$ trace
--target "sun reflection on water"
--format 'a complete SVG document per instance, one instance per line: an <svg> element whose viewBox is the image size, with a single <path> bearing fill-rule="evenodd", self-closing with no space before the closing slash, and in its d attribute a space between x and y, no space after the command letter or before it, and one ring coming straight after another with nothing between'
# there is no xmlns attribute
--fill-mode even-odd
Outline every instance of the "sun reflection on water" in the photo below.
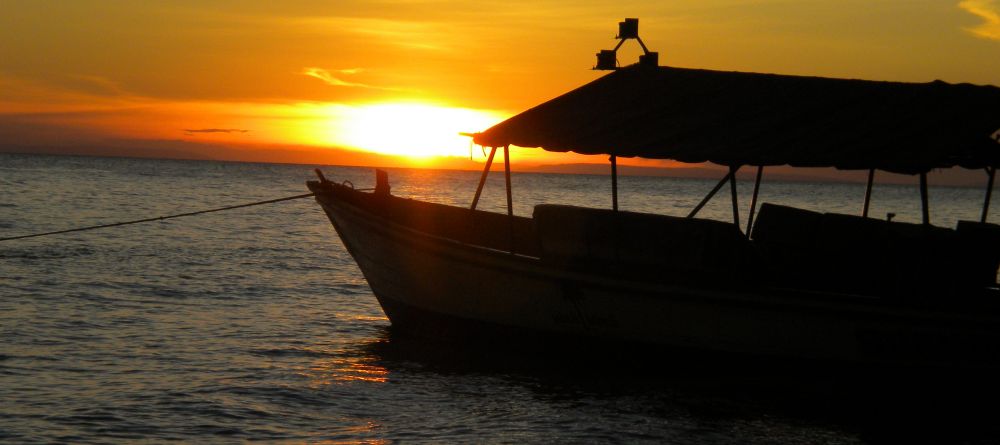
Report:
<svg viewBox="0 0 1000 445"><path fill-rule="evenodd" d="M315 442L310 441L309 443L313 443L317 445L384 445L392 442L382 438L358 438L356 439L337 439L323 440ZM360 424L340 427L337 432L345 435L362 436L376 433L382 427L379 423L372 421L367 421Z"/></svg>
<svg viewBox="0 0 1000 445"><path fill-rule="evenodd" d="M338 319L346 320L367 322L368 321L386 321L389 319L383 314L375 315L361 314L342 312L334 313L334 317Z"/></svg>
<svg viewBox="0 0 1000 445"><path fill-rule="evenodd" d="M309 442L317 445L384 445L392 442L386 439L360 439L358 440L336 440L313 442Z"/></svg>
<svg viewBox="0 0 1000 445"><path fill-rule="evenodd" d="M310 380L310 386L315 388L325 386L349 382L361 382L384 383L388 381L389 371L385 367L372 363L370 357L337 356L316 361L307 369L299 373Z"/></svg>

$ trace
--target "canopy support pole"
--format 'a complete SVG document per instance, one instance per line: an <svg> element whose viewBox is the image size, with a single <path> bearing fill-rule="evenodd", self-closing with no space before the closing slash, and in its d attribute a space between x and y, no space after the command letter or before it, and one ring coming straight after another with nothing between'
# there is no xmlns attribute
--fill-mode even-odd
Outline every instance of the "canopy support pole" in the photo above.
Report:
<svg viewBox="0 0 1000 445"><path fill-rule="evenodd" d="M875 172L875 168L871 168L868 173L866 190L863 208L862 217L867 219L869 214L870 201L873 185L873 181Z"/></svg>
<svg viewBox="0 0 1000 445"><path fill-rule="evenodd" d="M987 219L994 181L995 177L996 167L987 167L986 170L988 177L985 199L982 212L981 221L982 223L986 223Z"/></svg>
<svg viewBox="0 0 1000 445"><path fill-rule="evenodd" d="M725 184L730 178L734 173L731 169L717 184L687 216L687 218L693 218L714 196Z"/></svg>
<svg viewBox="0 0 1000 445"><path fill-rule="evenodd" d="M749 238L751 233L757 203L759 188L762 179L763 165L759 165L757 171L752 196L750 209L749 210L748 221L746 231L747 238Z"/></svg>
<svg viewBox="0 0 1000 445"><path fill-rule="evenodd" d="M510 253L514 254L514 244L513 213L512 204L511 179L509 153L509 145L504 145L504 152L505 175L506 189L506 194L508 218L509 238Z"/></svg>
<svg viewBox="0 0 1000 445"><path fill-rule="evenodd" d="M922 172L919 176L920 180L921 207L922 211L922 223L926 225L930 225L928 190L926 172Z"/></svg>
<svg viewBox="0 0 1000 445"><path fill-rule="evenodd" d="M483 171L475 193L474 199L471 205L471 210L475 210L477 206L479 200L483 189L495 155L497 150L497 147L492 147L491 151L488 157Z"/></svg>
<svg viewBox="0 0 1000 445"><path fill-rule="evenodd" d="M618 211L618 198L617 175L617 168L616 155L612 154L610 157L611 169L612 191L612 205L614 211Z"/></svg>
<svg viewBox="0 0 1000 445"><path fill-rule="evenodd" d="M735 174L739 167L730 167L730 176L729 174L730 183L732 206L732 212L734 221L734 225L739 229L740 221L738 207L737 191L737 187Z"/></svg>

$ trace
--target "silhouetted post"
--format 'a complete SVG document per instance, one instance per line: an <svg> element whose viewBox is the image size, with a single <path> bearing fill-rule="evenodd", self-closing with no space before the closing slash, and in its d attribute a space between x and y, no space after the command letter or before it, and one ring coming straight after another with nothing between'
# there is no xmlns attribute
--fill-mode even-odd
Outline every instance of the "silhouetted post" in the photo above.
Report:
<svg viewBox="0 0 1000 445"><path fill-rule="evenodd" d="M922 221L924 225L930 224L929 210L928 193L928 188L927 183L926 172L922 172L924 173L920 173L920 188L922 211Z"/></svg>
<svg viewBox="0 0 1000 445"><path fill-rule="evenodd" d="M511 185L511 179L509 155L509 145L504 145L504 152L505 173L506 189L506 193L509 228L510 252L514 254L513 220L512 198Z"/></svg>
<svg viewBox="0 0 1000 445"><path fill-rule="evenodd" d="M693 218L714 196L725 184L730 178L734 174L731 169L716 185L699 203L687 216L687 218Z"/></svg>
<svg viewBox="0 0 1000 445"><path fill-rule="evenodd" d="M740 225L738 207L737 191L735 174L739 167L734 167L730 166L730 182L732 205L734 224L738 229Z"/></svg>
<svg viewBox="0 0 1000 445"><path fill-rule="evenodd" d="M873 182L875 170L874 168L870 169L868 174L866 190L862 214L863 218L867 218L869 213L870 200L873 186Z"/></svg>
<svg viewBox="0 0 1000 445"><path fill-rule="evenodd" d="M991 199L992 191L994 185L995 173L996 167L987 167L988 180L987 185L985 199L981 218L981 222L984 223L987 221L988 212Z"/></svg>
<svg viewBox="0 0 1000 445"><path fill-rule="evenodd" d="M388 196L390 193L390 188L387 171L376 169L376 184L374 192L375 195Z"/></svg>
<svg viewBox="0 0 1000 445"><path fill-rule="evenodd" d="M472 211L476 209L482 191L493 161L494 157L496 153L497 147L492 147L492 148L487 160L478 185L471 207Z"/></svg>
<svg viewBox="0 0 1000 445"><path fill-rule="evenodd" d="M330 182L325 177L322 172L319 168L315 168L314 171L318 178L321 184L326 184Z"/></svg>
<svg viewBox="0 0 1000 445"><path fill-rule="evenodd" d="M610 157L611 168L612 190L612 202L614 211L618 211L618 200L617 177L617 170L616 155L612 154Z"/></svg>
<svg viewBox="0 0 1000 445"><path fill-rule="evenodd" d="M755 209L758 197L758 193L761 180L762 179L763 165L759 165L757 171L753 190L751 204L748 217L748 222L746 231L746 235L749 239L751 232L754 218L755 214Z"/></svg>

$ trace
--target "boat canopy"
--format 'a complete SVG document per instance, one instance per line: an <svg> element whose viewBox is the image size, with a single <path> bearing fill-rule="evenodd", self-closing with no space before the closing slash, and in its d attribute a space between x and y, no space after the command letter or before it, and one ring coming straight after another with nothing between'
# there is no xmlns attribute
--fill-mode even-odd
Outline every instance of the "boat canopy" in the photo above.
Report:
<svg viewBox="0 0 1000 445"><path fill-rule="evenodd" d="M474 136L474 143L492 147L511 145L542 148L549 151L674 160L687 163L709 162L730 167L788 165L799 167L835 167L841 169L875 169L907 174L923 173L935 168L978 168L1000 166L1000 87L942 82L910 83L843 79L633 65L618 70L570 92L521 113Z"/></svg>

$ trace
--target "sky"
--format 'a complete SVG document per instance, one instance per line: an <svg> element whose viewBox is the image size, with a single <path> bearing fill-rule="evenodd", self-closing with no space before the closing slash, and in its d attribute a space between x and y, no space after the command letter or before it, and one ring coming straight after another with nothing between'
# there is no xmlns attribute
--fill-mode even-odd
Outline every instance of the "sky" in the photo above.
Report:
<svg viewBox="0 0 1000 445"><path fill-rule="evenodd" d="M500 1L394 0L374 1L246 0L234 1L0 0L0 146L21 151L58 151L59 147L115 147L116 153L142 155L153 146L209 158L239 158L241 153L256 153L255 161L298 162L304 153L325 153L327 163L354 164L400 159L415 165L450 166L469 159L469 140L457 133L480 131L501 120L600 77L604 72L591 70L597 50L614 48L618 22L626 17L640 17L640 36L665 66L917 82L936 80L1000 85L1000 0L846 0ZM583 159L517 149L512 157L526 163L579 162ZM636 61L640 51L636 42L627 42L618 56L623 65ZM482 153L475 149L475 162L482 163Z"/></svg>

